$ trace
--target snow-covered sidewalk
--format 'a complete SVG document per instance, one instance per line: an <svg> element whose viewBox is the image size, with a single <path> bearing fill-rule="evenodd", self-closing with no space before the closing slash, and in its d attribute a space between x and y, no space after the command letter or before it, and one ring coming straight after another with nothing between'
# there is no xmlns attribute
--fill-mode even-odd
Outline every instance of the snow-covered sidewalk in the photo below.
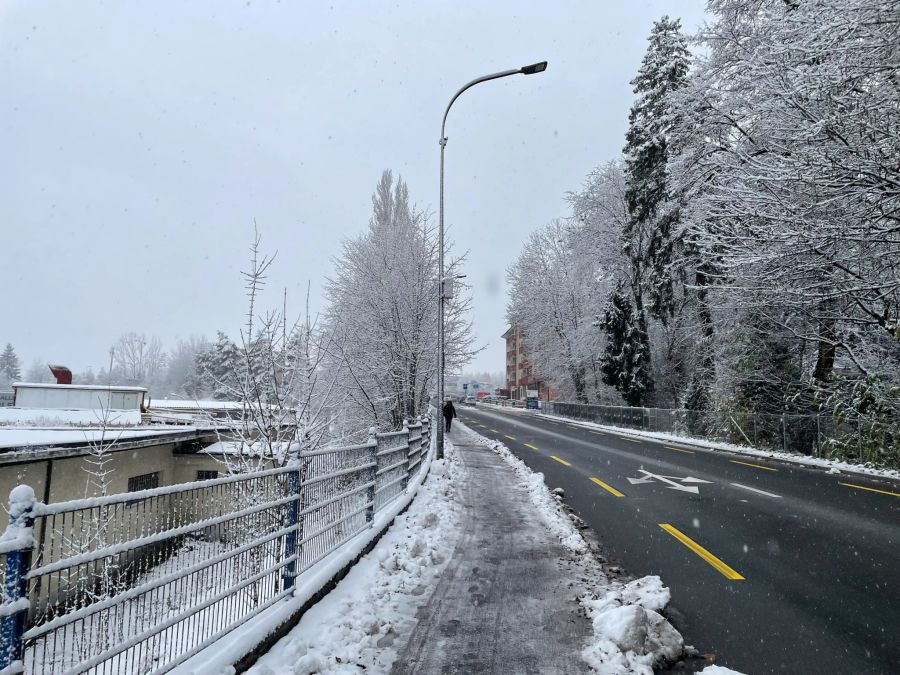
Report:
<svg viewBox="0 0 900 675"><path fill-rule="evenodd" d="M301 621L247 672L256 675L305 675L315 673L388 673L397 653L414 628L417 608L430 594L450 559L458 538L461 506L455 497L457 486L465 482L462 467L452 445L448 443L446 459L432 461L429 475L406 512L397 516L392 526L371 552L364 556L329 594L303 615Z"/></svg>

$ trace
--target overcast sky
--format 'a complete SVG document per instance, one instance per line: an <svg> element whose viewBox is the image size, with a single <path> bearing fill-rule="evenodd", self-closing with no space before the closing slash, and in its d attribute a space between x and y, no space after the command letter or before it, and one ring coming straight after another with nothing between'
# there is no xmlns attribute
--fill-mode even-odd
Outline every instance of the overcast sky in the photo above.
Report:
<svg viewBox="0 0 900 675"><path fill-rule="evenodd" d="M439 128L444 106L458 87L479 75L548 59L547 73L487 83L467 92L455 105L448 123L446 217L458 250L471 250L467 272L474 289L474 323L479 343L487 346L471 370L504 370L505 271L530 231L567 212L563 194L580 186L588 170L621 152L632 93L628 83L638 67L652 21L665 13L680 16L690 32L703 20L702 0L634 2L409 2L405 3L233 2L53 2L1 0L0 5L0 343L12 342L27 366L37 357L79 369L103 366L115 337L130 330L157 335L170 345L176 337L225 331L236 337L244 306L240 270L245 268L255 218L267 251L278 251L267 298L276 305L285 286L294 311L300 311L307 282L311 281L313 309L321 309L321 288L342 239L359 234L367 226L375 184L385 167L403 176L417 205L437 213Z"/></svg>

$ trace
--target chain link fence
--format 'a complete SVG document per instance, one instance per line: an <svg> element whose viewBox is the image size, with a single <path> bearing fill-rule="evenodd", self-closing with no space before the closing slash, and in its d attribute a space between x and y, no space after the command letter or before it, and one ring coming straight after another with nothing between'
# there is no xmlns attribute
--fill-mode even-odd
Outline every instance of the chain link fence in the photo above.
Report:
<svg viewBox="0 0 900 675"><path fill-rule="evenodd" d="M888 425L863 419L849 420L829 415L808 415L791 413L740 415L717 411L612 406L553 401L542 402L543 410L550 414L611 426L670 434L683 437L748 446L761 449L874 464L879 466L900 467L900 439L890 430L900 428L900 424Z"/></svg>

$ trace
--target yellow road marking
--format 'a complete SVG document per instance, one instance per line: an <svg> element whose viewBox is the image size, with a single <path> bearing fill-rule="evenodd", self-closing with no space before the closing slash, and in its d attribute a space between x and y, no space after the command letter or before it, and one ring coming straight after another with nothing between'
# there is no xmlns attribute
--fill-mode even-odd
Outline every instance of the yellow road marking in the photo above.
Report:
<svg viewBox="0 0 900 675"><path fill-rule="evenodd" d="M623 436L617 436L617 438L628 441L638 443L642 442L641 440Z"/></svg>
<svg viewBox="0 0 900 675"><path fill-rule="evenodd" d="M590 477L590 480L612 494L617 497L624 497L624 494L619 491L611 486L595 477Z"/></svg>
<svg viewBox="0 0 900 675"><path fill-rule="evenodd" d="M671 446L663 446L664 448L680 452L687 454L695 454L695 451L688 450Z"/></svg>
<svg viewBox="0 0 900 675"><path fill-rule="evenodd" d="M727 578L734 580L744 580L743 576L689 537L670 524L658 524L662 529L671 535L713 567Z"/></svg>
<svg viewBox="0 0 900 675"><path fill-rule="evenodd" d="M765 470L777 472L778 469L761 465L735 460L728 460L732 463L743 465Z"/></svg>
<svg viewBox="0 0 900 675"><path fill-rule="evenodd" d="M510 440L516 440L513 436L509 435L504 435L504 437Z"/></svg>
<svg viewBox="0 0 900 675"><path fill-rule="evenodd" d="M489 430L493 433L501 433L497 430L492 428Z"/></svg>
<svg viewBox="0 0 900 675"><path fill-rule="evenodd" d="M857 489L865 490L897 497L900 497L900 494L894 492L872 488L864 486L859 485L840 482L839 484Z"/></svg>
<svg viewBox="0 0 900 675"><path fill-rule="evenodd" d="M550 455L551 458L562 464L566 466L571 466L571 463L560 458L554 455Z"/></svg>
<svg viewBox="0 0 900 675"><path fill-rule="evenodd" d="M594 430L590 430L590 433L598 435L605 435L605 432L598 431Z"/></svg>
<svg viewBox="0 0 900 675"><path fill-rule="evenodd" d="M524 446L537 451L538 450L540 450L535 446L533 445L528 443L524 443Z"/></svg>
<svg viewBox="0 0 900 675"><path fill-rule="evenodd" d="M480 424L477 425L481 428L486 428L486 425L478 423Z"/></svg>

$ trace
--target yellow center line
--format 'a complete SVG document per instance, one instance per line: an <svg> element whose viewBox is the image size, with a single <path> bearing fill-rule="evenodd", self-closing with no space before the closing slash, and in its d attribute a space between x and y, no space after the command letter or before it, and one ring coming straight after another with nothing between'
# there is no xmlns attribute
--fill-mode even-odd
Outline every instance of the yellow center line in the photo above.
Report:
<svg viewBox="0 0 900 675"><path fill-rule="evenodd" d="M493 433L501 433L497 430L492 428L489 430Z"/></svg>
<svg viewBox="0 0 900 675"><path fill-rule="evenodd" d="M478 423L480 424L477 425L481 428L487 428L486 425Z"/></svg>
<svg viewBox="0 0 900 675"><path fill-rule="evenodd" d="M641 440L623 436L618 436L616 437L620 439L636 443L638 443L642 442Z"/></svg>
<svg viewBox="0 0 900 675"><path fill-rule="evenodd" d="M897 497L900 497L900 494L894 492L883 490L873 488L854 484L840 482L839 484L842 485L853 488L884 494Z"/></svg>
<svg viewBox="0 0 900 675"><path fill-rule="evenodd" d="M695 451L688 450L672 446L663 446L664 448L680 452L687 454L695 454Z"/></svg>
<svg viewBox="0 0 900 675"><path fill-rule="evenodd" d="M748 466L760 469L765 470L776 472L778 471L778 469L761 465L735 460L728 460L732 463L741 465Z"/></svg>
<svg viewBox="0 0 900 675"><path fill-rule="evenodd" d="M590 430L590 433L598 435L605 435L605 432L598 431L594 430Z"/></svg>
<svg viewBox="0 0 900 675"><path fill-rule="evenodd" d="M528 443L524 443L524 446L537 451L538 450L540 450L535 446L533 445Z"/></svg>
<svg viewBox="0 0 900 675"><path fill-rule="evenodd" d="M624 497L623 493L597 478L592 476L590 480L612 494L617 497Z"/></svg>
<svg viewBox="0 0 900 675"><path fill-rule="evenodd" d="M571 466L571 463L560 458L554 455L550 455L551 458L560 463L566 466Z"/></svg>
<svg viewBox="0 0 900 675"><path fill-rule="evenodd" d="M689 537L670 524L658 524L661 528L675 538L722 574L727 578L734 580L744 580L743 576Z"/></svg>
<svg viewBox="0 0 900 675"><path fill-rule="evenodd" d="M513 436L509 435L504 435L504 437L510 440L516 440Z"/></svg>

